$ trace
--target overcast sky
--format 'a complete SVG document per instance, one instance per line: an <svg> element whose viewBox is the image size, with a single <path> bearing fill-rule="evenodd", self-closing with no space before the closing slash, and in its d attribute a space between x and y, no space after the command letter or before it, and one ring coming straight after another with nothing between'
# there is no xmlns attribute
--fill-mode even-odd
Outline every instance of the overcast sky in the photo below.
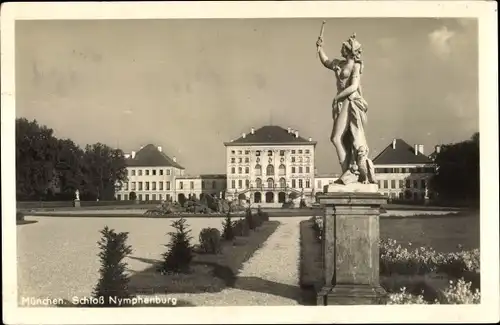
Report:
<svg viewBox="0 0 500 325"><path fill-rule="evenodd" d="M177 157L189 174L225 172L225 151L223 143L239 136L251 128L271 124L298 129L301 135L318 141L316 154L319 173L339 172L337 158L329 139L331 128L331 102L336 92L334 74L320 65L315 46L322 19L208 19L193 20L22 21L16 23L16 116L34 119L53 128L59 138L70 138L80 145L102 142L129 152L149 143L162 146L168 155ZM363 46L364 72L362 77L363 93L369 105L367 134L372 156L378 153L396 137L408 142L424 144L426 153L431 153L435 144L465 140L478 130L478 53L476 20L367 18L328 18L325 30L325 50L330 57L339 56L340 44L354 32Z"/></svg>

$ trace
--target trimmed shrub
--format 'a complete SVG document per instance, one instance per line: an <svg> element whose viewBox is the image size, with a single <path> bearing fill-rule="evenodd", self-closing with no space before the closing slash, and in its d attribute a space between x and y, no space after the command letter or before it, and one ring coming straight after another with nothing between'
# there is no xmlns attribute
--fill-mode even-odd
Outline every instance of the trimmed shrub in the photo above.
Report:
<svg viewBox="0 0 500 325"><path fill-rule="evenodd" d="M255 218L254 217L250 208L247 208L246 210L245 219L248 224L249 229L253 230L254 229L257 227Z"/></svg>
<svg viewBox="0 0 500 325"><path fill-rule="evenodd" d="M137 196L136 192L132 191L133 192L130 192L129 196L129 200L133 201L137 200Z"/></svg>
<svg viewBox="0 0 500 325"><path fill-rule="evenodd" d="M245 219L239 218L241 219L237 221L234 228L234 232L236 236L249 236L250 230L248 223Z"/></svg>
<svg viewBox="0 0 500 325"><path fill-rule="evenodd" d="M261 207L259 206L257 210L257 214L259 217L259 218L262 222L267 221L269 221L269 214L266 212L262 211Z"/></svg>
<svg viewBox="0 0 500 325"><path fill-rule="evenodd" d="M102 300L102 305L107 306L112 305L112 301L109 297L126 298L130 298L131 296L128 291L129 278L125 273L127 264L122 261L127 255L133 253L130 245L125 245L129 234L125 232L117 233L106 226L101 232L102 237L98 243L101 252L97 255L100 257L101 265L99 272L100 278L93 292L93 297Z"/></svg>
<svg viewBox="0 0 500 325"><path fill-rule="evenodd" d="M221 235L219 230L215 228L205 228L201 230L199 235L200 247L201 251L205 253L212 254L216 254L221 253L222 249L221 244Z"/></svg>
<svg viewBox="0 0 500 325"><path fill-rule="evenodd" d="M225 240L230 241L234 239L235 235L235 229L234 231L235 226L235 222L232 222L230 213L227 213L226 217L223 222L222 224L223 228L222 238Z"/></svg>
<svg viewBox="0 0 500 325"><path fill-rule="evenodd" d="M170 244L164 245L170 249L162 255L164 260L160 269L160 272L165 273L189 273L190 269L190 264L193 258L193 248L189 241L192 239L189 235L191 231L186 224L186 219L180 217L180 219L172 222L172 227L174 227L176 231L167 233L170 235Z"/></svg>

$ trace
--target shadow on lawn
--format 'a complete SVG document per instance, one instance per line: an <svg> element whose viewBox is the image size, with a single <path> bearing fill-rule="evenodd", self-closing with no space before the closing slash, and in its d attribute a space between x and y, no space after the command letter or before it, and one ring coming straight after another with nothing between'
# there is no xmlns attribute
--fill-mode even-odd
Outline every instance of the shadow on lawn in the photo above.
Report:
<svg viewBox="0 0 500 325"><path fill-rule="evenodd" d="M162 277L168 281L169 294L176 293L192 293L219 292L227 288L232 288L252 292L264 293L278 296L294 300L302 304L304 302L303 295L303 290L297 286L289 285L275 282L256 277L239 277L228 267L209 262L191 262L194 269L202 267L210 270L210 274L208 274L204 284L200 283L203 280L194 280L199 278L199 274L190 279L189 275L185 275L185 279L180 278L176 279L169 279L165 276L158 273L157 268L162 261L130 256L128 257L152 265L143 271L137 272L131 275L129 285L129 290L135 294L163 294L167 293L164 287L156 281L152 280ZM148 278L152 281L143 281ZM177 282L178 286L172 284ZM155 272L155 276L150 276Z"/></svg>

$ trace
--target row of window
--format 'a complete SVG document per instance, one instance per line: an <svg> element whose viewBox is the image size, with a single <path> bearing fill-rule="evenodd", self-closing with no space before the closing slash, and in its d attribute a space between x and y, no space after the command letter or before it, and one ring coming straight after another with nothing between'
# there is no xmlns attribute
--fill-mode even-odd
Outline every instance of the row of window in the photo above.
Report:
<svg viewBox="0 0 500 325"><path fill-rule="evenodd" d="M295 153L301 154L306 153L304 154L309 154L310 152L309 148L304 150L300 149L298 150L291 150L291 154L297 154ZM234 155L237 153L238 155L242 155L243 154L243 150L237 150L239 151L233 150L232 149L231 154ZM264 150L258 150L254 153L256 153L256 156L261 156L261 153L265 153L266 151ZM267 150L267 154L269 156L273 156L273 150ZM279 153L280 156L285 156L285 150L280 150ZM249 155L250 154L250 150L245 150L244 153L245 155Z"/></svg>
<svg viewBox="0 0 500 325"><path fill-rule="evenodd" d="M149 201L150 199L153 201L159 200L163 200L164 196L161 194L153 194L150 196L149 194L145 194L144 196L141 194L137 194L137 198L139 201L143 201L143 198L145 201ZM120 201L122 199L126 201L129 200L129 194L122 194L124 195L117 194L116 198ZM170 193L165 195L165 200L168 201L172 200L171 199Z"/></svg>
<svg viewBox="0 0 500 325"><path fill-rule="evenodd" d="M400 181L394 180L380 180L378 181L379 185L379 188L388 189L407 189L411 188L418 189L425 189L426 187L426 181L424 180L398 180Z"/></svg>
<svg viewBox="0 0 500 325"><path fill-rule="evenodd" d="M138 190L139 191L158 190L162 191L163 190L171 190L171 182L169 181L164 182L160 181L156 182L155 181L149 182L143 182L130 182L130 190L134 191ZM122 189L128 192L129 188L129 183L124 183ZM203 190L208 187L205 181L202 181L201 185ZM179 185L180 190L184 189L184 182L180 180ZM214 189L216 188L216 182L212 180L211 184L211 188ZM190 181L189 184L190 189L194 189L194 181Z"/></svg>
<svg viewBox="0 0 500 325"><path fill-rule="evenodd" d="M269 188L275 188L277 187L282 188L286 188L286 180L283 178L280 179L278 185L274 183L274 179L271 178L267 179L265 186L261 179L257 178L255 182L255 187L260 188L264 187ZM310 188L311 184L309 179L304 180L302 179L291 179L291 188L300 188L298 189L304 188L304 182L305 184L305 188ZM231 180L231 189L237 189L235 188L241 189L245 188L246 189L250 188L250 180L246 179L244 183L244 188L243 185L243 181L241 179L236 182L236 180ZM236 184L239 185L236 188Z"/></svg>
<svg viewBox="0 0 500 325"><path fill-rule="evenodd" d="M266 169L266 176L274 176L275 174L275 170L273 165L268 165ZM301 174L304 172L304 168L301 166L297 167L293 166L292 168L291 166L291 173L293 174L297 173ZM254 170L255 174L255 175L260 176L262 175L262 168L260 165L256 165ZM286 173L286 169L285 165L280 165L278 169L279 171L279 175L285 175ZM305 169L305 173L310 173L310 167L306 165ZM236 174L236 169L235 167L231 167L231 174ZM243 174L243 169L242 167L238 167L238 174ZM249 167L245 167L245 174L249 174Z"/></svg>
<svg viewBox="0 0 500 325"><path fill-rule="evenodd" d="M413 168L375 168L375 173L434 173L435 171L434 167L417 167Z"/></svg>
<svg viewBox="0 0 500 325"><path fill-rule="evenodd" d="M425 199L425 193L423 192L418 192L406 191L404 192L397 192L399 193L393 192L387 192L381 193L384 195L393 199L397 199L404 200L402 199L411 200L421 200ZM429 193L429 198L431 198L433 193Z"/></svg>
<svg viewBox="0 0 500 325"><path fill-rule="evenodd" d="M148 170L150 169L145 169L144 171L144 175L146 176L153 175L151 176L156 176L158 171L158 175L162 176L165 173L165 175L171 175L171 171L170 169L166 169L165 171L163 169L155 170L157 169ZM133 170L130 170L130 176L139 176L143 176L143 171L142 169L138 169L137 172L135 169L131 169ZM126 173L128 175L129 175L129 171L127 168Z"/></svg>
<svg viewBox="0 0 500 325"><path fill-rule="evenodd" d="M294 156L291 157L291 161L292 163L299 162L297 163L308 162L306 163L310 162L310 157ZM244 158L240 158L242 157L235 159L237 158L232 157L230 161L233 164L235 164L237 160L239 164L240 163L248 163L250 162L250 158L246 157ZM281 158L280 161L282 164L285 160L285 158ZM256 161L258 163L260 162L260 158L257 158ZM273 162L272 161L272 158L269 158L269 163Z"/></svg>

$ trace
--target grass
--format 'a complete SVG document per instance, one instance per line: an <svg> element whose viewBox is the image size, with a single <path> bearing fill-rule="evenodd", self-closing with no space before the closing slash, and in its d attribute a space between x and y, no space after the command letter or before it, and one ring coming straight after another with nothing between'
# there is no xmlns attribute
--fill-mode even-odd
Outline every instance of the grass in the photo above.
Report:
<svg viewBox="0 0 500 325"><path fill-rule="evenodd" d="M225 288L234 286L238 273L244 264L262 245L277 228L280 222L274 221L266 221L258 228L250 231L250 235L246 237L236 237L234 242L222 241L222 254L200 254L196 253L192 262L191 272L187 274L172 274L162 275L157 271L160 261L135 257L129 257L152 265L145 270L132 274L130 278L129 289L132 294L157 294L219 292Z"/></svg>

